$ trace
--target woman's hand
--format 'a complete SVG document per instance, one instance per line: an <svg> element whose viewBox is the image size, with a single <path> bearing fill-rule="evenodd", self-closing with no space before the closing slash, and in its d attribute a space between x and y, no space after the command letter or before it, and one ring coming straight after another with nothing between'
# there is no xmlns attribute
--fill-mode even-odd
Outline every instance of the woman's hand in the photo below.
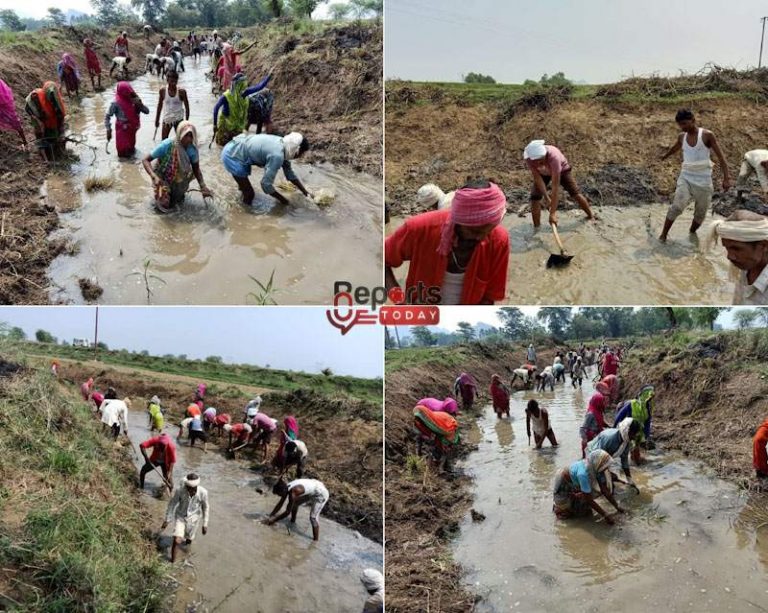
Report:
<svg viewBox="0 0 768 613"><path fill-rule="evenodd" d="M201 188L201 194L202 194L204 198L213 197L214 195L212 191L206 186L202 187Z"/></svg>

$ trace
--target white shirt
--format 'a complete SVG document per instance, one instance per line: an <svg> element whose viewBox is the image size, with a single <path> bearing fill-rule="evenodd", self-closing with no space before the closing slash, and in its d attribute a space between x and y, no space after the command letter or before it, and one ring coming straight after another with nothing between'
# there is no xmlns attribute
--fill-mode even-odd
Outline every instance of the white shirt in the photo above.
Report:
<svg viewBox="0 0 768 613"><path fill-rule="evenodd" d="M295 487L301 485L304 490L304 494L313 498L324 500L329 499L329 493L326 487L321 481L314 479L297 479L288 483L288 490L290 491Z"/></svg>
<svg viewBox="0 0 768 613"><path fill-rule="evenodd" d="M768 161L768 150L760 149L755 149L747 152L744 156L744 158L753 168L758 169L763 161Z"/></svg>
<svg viewBox="0 0 768 613"><path fill-rule="evenodd" d="M740 271L739 278L736 284L734 295L733 304L738 305L768 305L768 266L766 266L757 278L754 283L750 285L747 280L747 275L746 271Z"/></svg>
<svg viewBox="0 0 768 613"><path fill-rule="evenodd" d="M102 415L101 422L111 427L113 425L123 423L124 427L127 428L127 405L122 400L112 399L105 399L102 403L99 409Z"/></svg>
<svg viewBox="0 0 768 613"><path fill-rule="evenodd" d="M181 486L177 487L168 505L166 513L166 521L170 523L174 518L183 520L192 519L199 519L202 514L203 526L207 528L209 520L209 512L208 493L205 488L198 486L194 496L190 497L186 487L182 484Z"/></svg>

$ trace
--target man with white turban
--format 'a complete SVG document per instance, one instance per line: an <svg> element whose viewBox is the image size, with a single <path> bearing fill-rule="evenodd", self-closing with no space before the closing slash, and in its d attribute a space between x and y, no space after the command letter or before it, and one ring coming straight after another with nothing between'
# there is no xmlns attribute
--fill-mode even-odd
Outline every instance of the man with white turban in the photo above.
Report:
<svg viewBox="0 0 768 613"><path fill-rule="evenodd" d="M291 161L300 157L309 149L309 143L303 135L297 132L292 132L284 136L268 134L240 134L230 141L222 150L221 159L225 168L232 176L241 192L243 203L249 206L253 203L255 192L248 178L254 165L264 169L261 185L263 191L285 205L289 205L289 200L274 188L274 181L278 171L282 168L285 178L293 184L307 197L312 199L313 195L307 190L292 168Z"/></svg>
<svg viewBox="0 0 768 613"><path fill-rule="evenodd" d="M360 577L362 583L369 595L365 602L362 613L383 613L384 609L384 578L381 572L375 569L369 568L363 571Z"/></svg>
<svg viewBox="0 0 768 613"><path fill-rule="evenodd" d="M717 220L714 225L714 232L720 239L727 252L727 257L736 270L737 278L734 295L733 303L737 305L768 305L768 218L746 210L738 210L725 220Z"/></svg>
<svg viewBox="0 0 768 613"><path fill-rule="evenodd" d="M429 183L421 186L417 192L417 204L422 208L428 210L441 210L450 207L455 192L451 192L447 194L440 189L437 185Z"/></svg>
<svg viewBox="0 0 768 613"><path fill-rule="evenodd" d="M176 552L177 547L185 540L186 545L190 545L194 539L199 525L202 519L202 531L203 535L207 534L209 519L209 510L208 493L206 489L200 486L200 477L194 473L189 473L183 480L182 486L175 490L167 508L165 519L162 525L161 530L166 528L169 522L174 521L173 535L174 539L171 550L171 562L175 562Z"/></svg>
<svg viewBox="0 0 768 613"><path fill-rule="evenodd" d="M414 304L492 304L505 298L509 252L509 234L501 224L506 210L506 198L503 191L495 184L485 180L471 182L455 192L451 207L441 210L425 212L410 218L385 240L386 287L388 291L400 288L393 270L408 260L409 266L402 302Z"/></svg>
<svg viewBox="0 0 768 613"><path fill-rule="evenodd" d="M542 199L549 209L549 224L557 225L557 212L562 186L585 213L588 219L596 219L587 200L581 192L573 176L571 166L565 156L556 146L546 145L544 140L533 140L524 148L523 157L533 178L533 184L530 195L532 220L535 228L540 227L541 205ZM547 187L551 185L551 196L547 196Z"/></svg>

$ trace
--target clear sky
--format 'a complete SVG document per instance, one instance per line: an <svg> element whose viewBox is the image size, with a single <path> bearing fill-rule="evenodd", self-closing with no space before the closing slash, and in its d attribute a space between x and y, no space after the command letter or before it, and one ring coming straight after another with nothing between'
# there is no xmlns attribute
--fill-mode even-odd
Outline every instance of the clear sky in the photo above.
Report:
<svg viewBox="0 0 768 613"><path fill-rule="evenodd" d="M438 327L451 331L456 331L458 322L465 321L473 325L484 323L498 328L502 325L497 313L499 306L475 306L469 307L453 306L445 307L440 307L440 321ZM716 322L725 328L734 327L733 314L736 310L752 307L734 307L729 311L720 314ZM519 307L526 316L535 316L540 307L523 306Z"/></svg>
<svg viewBox="0 0 768 613"><path fill-rule="evenodd" d="M492 75L498 82L515 83L562 71L572 80L593 83L613 82L627 76L657 72L698 71L708 62L741 68L757 64L761 30L760 16L768 15L768 3L757 0L608 0L574 1L570 0L385 0L385 73L387 78L439 81L459 81L468 71Z"/></svg>
<svg viewBox="0 0 768 613"><path fill-rule="evenodd" d="M39 0L21 5L20 6L18 0L0 0L0 10L5 9L12 9L16 11L19 16L23 17L39 19L46 16L49 7L59 8L65 12L70 9L76 10L85 13L92 14L95 12L89 0ZM321 5L312 15L316 18L324 18L327 14L327 5ZM331 0L336 3L346 4L349 0ZM129 2L120 2L123 4L130 6Z"/></svg>
<svg viewBox="0 0 768 613"><path fill-rule="evenodd" d="M111 349L148 350L152 355L185 354L191 358L204 358L211 355L221 356L226 362L269 365L275 368L314 372L330 367L334 373L373 378L383 376L383 328L379 326L358 326L344 336L327 322L324 307L156 307L100 307L99 312L99 340L105 342ZM37 329L45 329L60 339L86 338L93 339L95 307L0 307L0 320L22 328L32 340Z"/></svg>

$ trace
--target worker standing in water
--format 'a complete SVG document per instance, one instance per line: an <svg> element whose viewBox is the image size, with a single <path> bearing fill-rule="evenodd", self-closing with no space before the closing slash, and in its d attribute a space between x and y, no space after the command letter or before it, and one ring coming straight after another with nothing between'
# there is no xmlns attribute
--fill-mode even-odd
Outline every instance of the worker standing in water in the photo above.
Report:
<svg viewBox="0 0 768 613"><path fill-rule="evenodd" d="M210 512L207 490L200 486L200 477L195 473L189 473L184 479L181 487L177 488L169 502L161 529L164 530L170 522L174 521L173 540L171 551L171 563L175 562L177 547L185 542L187 546L191 545L196 535L198 527L202 522L202 535L207 534Z"/></svg>
<svg viewBox="0 0 768 613"><path fill-rule="evenodd" d="M677 111L675 119L681 131L676 141L661 158L662 161L682 150L683 160L681 171L677 183L673 201L669 208L659 240L665 243L674 222L692 200L695 205L693 220L689 229L689 233L695 233L703 222L710 207L713 193L711 151L715 152L723 176L722 185L724 192L730 188L731 182L728 166L715 136L711 131L698 127L693 113L689 110L685 109Z"/></svg>

